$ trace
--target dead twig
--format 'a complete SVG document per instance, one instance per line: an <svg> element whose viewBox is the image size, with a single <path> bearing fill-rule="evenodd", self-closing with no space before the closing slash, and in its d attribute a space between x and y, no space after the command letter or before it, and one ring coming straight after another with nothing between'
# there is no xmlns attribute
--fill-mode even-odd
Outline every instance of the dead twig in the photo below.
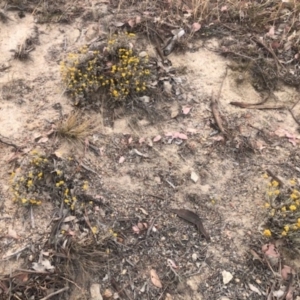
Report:
<svg viewBox="0 0 300 300"><path fill-rule="evenodd" d="M69 289L69 287L65 287L52 293L43 298L39 299L41 300L45 300L49 299L54 296L63 292Z"/></svg>
<svg viewBox="0 0 300 300"><path fill-rule="evenodd" d="M253 37L252 40L261 46L270 53L274 60L276 65L277 71L277 75L279 72L280 67L283 67L281 63L279 61L272 48L270 46L270 48L262 41L258 38L257 37Z"/></svg>
<svg viewBox="0 0 300 300"><path fill-rule="evenodd" d="M293 112L292 113L292 109L293 109L295 105L291 108L287 110L290 112L290 113L295 122L300 126L300 121L297 120Z"/></svg>
<svg viewBox="0 0 300 300"><path fill-rule="evenodd" d="M5 145L14 147L16 149L20 149L20 147L13 143L4 141L4 140L0 138L0 143L5 144Z"/></svg>
<svg viewBox="0 0 300 300"><path fill-rule="evenodd" d="M283 184L282 180L281 180L272 172L268 169L266 169L266 173L271 177L273 177L271 178L279 183L279 187L283 187L284 184Z"/></svg>
<svg viewBox="0 0 300 300"><path fill-rule="evenodd" d="M218 127L221 132L225 135L227 135L227 134L222 124L222 120L218 109L218 102L220 98L221 93L224 82L227 75L227 67L225 73L225 74L222 80L218 93L216 98L214 98L213 93L212 91L211 102L211 108L213 116Z"/></svg>

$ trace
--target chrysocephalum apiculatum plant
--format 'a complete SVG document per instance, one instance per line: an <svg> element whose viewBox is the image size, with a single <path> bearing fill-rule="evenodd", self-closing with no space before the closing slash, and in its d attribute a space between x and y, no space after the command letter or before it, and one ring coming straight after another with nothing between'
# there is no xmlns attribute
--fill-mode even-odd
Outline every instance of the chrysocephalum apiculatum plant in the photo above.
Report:
<svg viewBox="0 0 300 300"><path fill-rule="evenodd" d="M299 187L296 180L294 179L289 180L289 186L287 187L287 191L282 191L280 184L277 180L271 179L268 184L268 188L266 192L266 201L264 205L268 212L268 219L264 230L263 235L267 237L277 238L284 237L294 240L299 236L300 230L300 194ZM264 173L264 178L269 179L268 175ZM299 242L300 245L300 239Z"/></svg>
<svg viewBox="0 0 300 300"><path fill-rule="evenodd" d="M75 99L81 99L86 100L91 99L96 92L101 93L108 96L108 99L119 102L124 101L131 95L140 94L146 92L151 73L148 54L144 51L137 53L133 46L133 42L136 34L124 32L126 33L121 32L110 37L104 46L99 50L94 50L86 45L82 46L79 50L68 54L66 59L61 62L61 73L63 82L69 94Z"/></svg>

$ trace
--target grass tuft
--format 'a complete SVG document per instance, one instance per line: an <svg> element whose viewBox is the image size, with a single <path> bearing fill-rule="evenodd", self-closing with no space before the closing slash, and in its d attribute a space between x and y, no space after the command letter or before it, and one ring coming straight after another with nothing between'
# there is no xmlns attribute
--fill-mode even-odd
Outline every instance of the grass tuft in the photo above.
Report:
<svg viewBox="0 0 300 300"><path fill-rule="evenodd" d="M94 120L90 119L91 120L85 120L79 112L73 112L65 119L59 122L56 126L55 132L58 137L67 141L71 143L79 144L83 144L84 143L86 138L91 134L94 128Z"/></svg>

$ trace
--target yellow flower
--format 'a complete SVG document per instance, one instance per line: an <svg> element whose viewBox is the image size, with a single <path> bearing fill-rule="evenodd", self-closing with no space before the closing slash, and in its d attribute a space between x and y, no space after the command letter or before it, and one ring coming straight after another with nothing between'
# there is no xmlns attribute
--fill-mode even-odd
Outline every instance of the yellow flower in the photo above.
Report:
<svg viewBox="0 0 300 300"><path fill-rule="evenodd" d="M89 188L88 183L89 182L85 181L82 187L82 191L83 189L84 191L88 190L88 186Z"/></svg>
<svg viewBox="0 0 300 300"><path fill-rule="evenodd" d="M284 211L282 212L286 211L286 207L284 205L281 209L281 211Z"/></svg>
<svg viewBox="0 0 300 300"><path fill-rule="evenodd" d="M289 208L291 211L294 211L298 208L294 205L290 205Z"/></svg>
<svg viewBox="0 0 300 300"><path fill-rule="evenodd" d="M291 229L293 230L297 230L298 229L297 224L293 224L295 225L292 225Z"/></svg>
<svg viewBox="0 0 300 300"><path fill-rule="evenodd" d="M271 237L272 235L271 231L269 229L265 229L263 233L263 235L267 237Z"/></svg>
<svg viewBox="0 0 300 300"><path fill-rule="evenodd" d="M91 228L93 234L96 234L98 231L97 227L95 226Z"/></svg>
<svg viewBox="0 0 300 300"><path fill-rule="evenodd" d="M268 196L272 196L273 194L273 192L272 191L268 191Z"/></svg>
<svg viewBox="0 0 300 300"><path fill-rule="evenodd" d="M27 187L29 187L33 186L33 181L31 180L30 179L27 183Z"/></svg>
<svg viewBox="0 0 300 300"><path fill-rule="evenodd" d="M38 175L39 179L40 178L44 175L43 174L41 171Z"/></svg>
<svg viewBox="0 0 300 300"><path fill-rule="evenodd" d="M264 206L265 208L269 208L270 206L270 204L269 203L265 203Z"/></svg>
<svg viewBox="0 0 300 300"><path fill-rule="evenodd" d="M62 171L60 170L56 170L56 174L59 176L62 175Z"/></svg>
<svg viewBox="0 0 300 300"><path fill-rule="evenodd" d="M292 180L291 178L290 183L292 186L296 185L296 182L293 178Z"/></svg>
<svg viewBox="0 0 300 300"><path fill-rule="evenodd" d="M24 204L27 203L27 199L26 198L22 198L21 202Z"/></svg>
<svg viewBox="0 0 300 300"><path fill-rule="evenodd" d="M300 192L296 189L295 190L294 188L293 193L299 197L300 196Z"/></svg>
<svg viewBox="0 0 300 300"><path fill-rule="evenodd" d="M279 195L280 194L280 190L275 190L274 193L275 195Z"/></svg>
<svg viewBox="0 0 300 300"><path fill-rule="evenodd" d="M286 231L282 231L281 235L284 236L288 235L287 234L287 232Z"/></svg>
<svg viewBox="0 0 300 300"><path fill-rule="evenodd" d="M275 209L272 209L270 213L270 217L271 215L273 217L275 214Z"/></svg>
<svg viewBox="0 0 300 300"><path fill-rule="evenodd" d="M298 199L298 196L293 192L290 196L291 199L294 200Z"/></svg>
<svg viewBox="0 0 300 300"><path fill-rule="evenodd" d="M275 187L276 187L280 184L275 180L272 181L272 186Z"/></svg>
<svg viewBox="0 0 300 300"><path fill-rule="evenodd" d="M289 225L285 225L284 228L285 231L288 232L290 228Z"/></svg>

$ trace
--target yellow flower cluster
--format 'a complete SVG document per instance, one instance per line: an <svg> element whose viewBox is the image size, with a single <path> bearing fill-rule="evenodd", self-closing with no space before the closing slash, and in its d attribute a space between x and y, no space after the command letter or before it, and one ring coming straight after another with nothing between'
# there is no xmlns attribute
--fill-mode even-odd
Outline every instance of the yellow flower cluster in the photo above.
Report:
<svg viewBox="0 0 300 300"><path fill-rule="evenodd" d="M271 237L272 235L271 231L269 229L265 229L263 233L263 235L267 237Z"/></svg>
<svg viewBox="0 0 300 300"><path fill-rule="evenodd" d="M37 151L33 150L30 154L31 154L31 158L29 161L28 170L24 172L20 169L16 173L12 172L11 185L11 189L13 196L13 201L25 206L34 205L40 206L42 202L39 198L40 196L38 191L38 187L44 176L43 170L47 167L48 163L48 159Z"/></svg>
<svg viewBox="0 0 300 300"><path fill-rule="evenodd" d="M103 67L99 63L99 51L88 51L88 46L83 46L78 53L69 53L66 60L60 63L60 69L63 81L71 95L72 96L83 94L87 94L99 88L101 84L101 79L98 73L97 69Z"/></svg>
<svg viewBox="0 0 300 300"><path fill-rule="evenodd" d="M108 40L106 49L101 53L98 51L89 51L87 46L82 47L77 53L69 53L65 61L62 61L60 65L62 79L72 97L80 95L85 98L99 90L106 92L115 100L124 100L130 94L144 92L147 88L147 82L151 73L147 65L149 59L147 54L142 57L137 56L132 49L130 41L135 35L131 33L121 33L118 35L114 35L112 39Z"/></svg>
<svg viewBox="0 0 300 300"><path fill-rule="evenodd" d="M150 70L144 66L148 63L148 56L141 58L136 56L130 48L122 47L117 50L115 62L112 66L110 73L110 86L109 90L111 95L118 100L122 100L127 97L130 93L137 93L142 92L146 90L146 86L147 78L150 74Z"/></svg>
<svg viewBox="0 0 300 300"><path fill-rule="evenodd" d="M281 235L283 237L293 235L293 232L300 229L300 192L295 188L296 184L296 180L292 179L291 178L290 183L292 192L286 197L286 201L283 201L282 196L277 205L274 202L279 194L281 193L279 189L279 183L274 180L268 184L269 188L267 192L267 197L268 201L264 205L265 208L270 209L269 215L272 219L275 218L275 223L270 222L273 224L272 228L264 230L263 235L269 238L273 234ZM264 178L268 178L268 176L264 174Z"/></svg>

